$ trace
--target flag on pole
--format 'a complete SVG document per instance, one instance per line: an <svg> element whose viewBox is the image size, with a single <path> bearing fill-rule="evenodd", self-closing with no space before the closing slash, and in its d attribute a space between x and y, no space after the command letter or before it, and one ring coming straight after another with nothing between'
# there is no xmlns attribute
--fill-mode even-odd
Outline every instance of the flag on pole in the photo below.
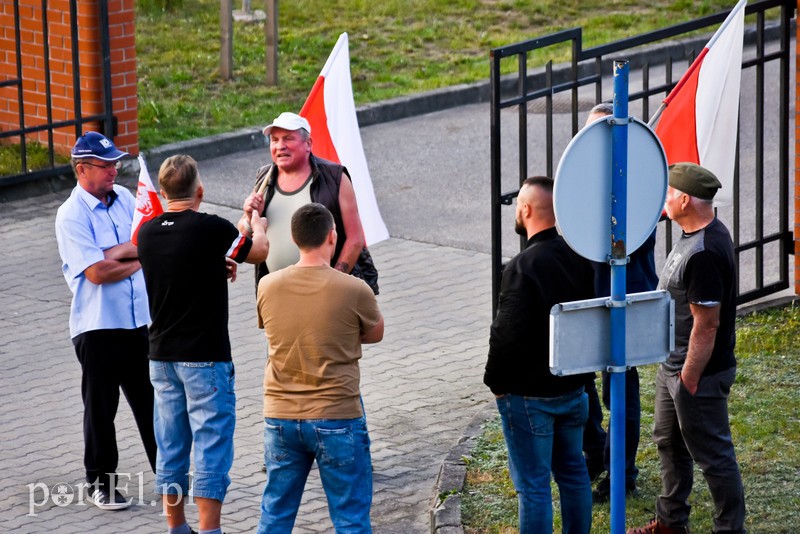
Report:
<svg viewBox="0 0 800 534"><path fill-rule="evenodd" d="M380 213L375 197L360 134L354 102L351 82L349 49L347 33L342 33L332 51L299 114L308 120L311 126L313 142L313 153L318 156L345 166L351 176L366 243L370 245L389 238L389 235Z"/></svg>
<svg viewBox="0 0 800 534"><path fill-rule="evenodd" d="M715 174L723 185L715 198L715 204L729 204L732 200L738 121L745 6L748 0L740 0L663 103L664 108L655 131L665 150L668 163L691 162L701 165Z"/></svg>
<svg viewBox="0 0 800 534"><path fill-rule="evenodd" d="M131 228L131 241L136 245L138 245L137 235L142 224L150 220L164 212L156 190L151 180L143 157L139 154L138 159L140 167L140 172L138 182L136 201L136 205Z"/></svg>

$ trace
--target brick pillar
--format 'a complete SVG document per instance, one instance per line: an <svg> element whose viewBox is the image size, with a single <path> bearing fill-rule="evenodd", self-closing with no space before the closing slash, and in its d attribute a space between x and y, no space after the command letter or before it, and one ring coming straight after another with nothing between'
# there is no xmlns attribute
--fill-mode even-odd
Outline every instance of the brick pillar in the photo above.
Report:
<svg viewBox="0 0 800 534"><path fill-rule="evenodd" d="M800 55L795 45L795 60L796 64L795 77L796 82L795 99L795 158L794 203L794 293L800 295ZM800 25L796 27L796 43L800 43ZM797 12L800 12L800 0L797 3Z"/></svg>
<svg viewBox="0 0 800 534"><path fill-rule="evenodd" d="M113 141L123 150L138 154L137 87L135 43L135 19L134 0L108 0L112 96L112 113L117 117L117 134ZM19 7L24 122L27 127L47 124L45 57L42 0L20 0ZM52 0L47 3L47 19L52 121L75 120L70 10L68 0ZM99 17L99 0L90 1L80 0L77 4L80 76L81 111L83 116L103 113L101 36ZM16 40L13 2L1 2L0 7L0 58L0 80L17 79ZM11 130L20 128L18 86L0 87L0 129ZM55 150L67 154L75 141L75 126L54 130ZM47 131L29 136L29 139L47 143ZM85 124L83 130L100 130L99 124ZM8 142L19 142L11 138Z"/></svg>

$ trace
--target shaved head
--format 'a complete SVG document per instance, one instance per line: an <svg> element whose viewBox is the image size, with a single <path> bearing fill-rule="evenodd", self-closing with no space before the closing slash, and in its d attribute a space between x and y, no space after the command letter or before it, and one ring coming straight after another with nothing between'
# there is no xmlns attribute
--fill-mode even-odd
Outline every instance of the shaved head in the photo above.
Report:
<svg viewBox="0 0 800 534"><path fill-rule="evenodd" d="M553 179L543 176L536 176L525 179L520 189L517 198L517 208L515 226L515 230L518 234L530 236L541 230L555 225L555 219L553 205Z"/></svg>

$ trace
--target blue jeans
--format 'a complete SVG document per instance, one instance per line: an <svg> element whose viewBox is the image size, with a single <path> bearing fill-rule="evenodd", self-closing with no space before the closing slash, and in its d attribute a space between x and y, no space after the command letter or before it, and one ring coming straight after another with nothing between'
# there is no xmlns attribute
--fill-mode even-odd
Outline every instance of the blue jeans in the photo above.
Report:
<svg viewBox="0 0 800 534"><path fill-rule="evenodd" d="M158 449L156 468L155 491L159 494L187 495L189 488L190 453L194 442L194 457L195 471L192 486L192 496L223 501L230 482L229 472L233 461L233 438L236 418L234 384L235 370L232 362L184 362L150 361L150 377L155 393L154 427Z"/></svg>
<svg viewBox="0 0 800 534"><path fill-rule="evenodd" d="M307 478L313 463L316 458L323 488L327 497L330 516L337 533L371 533L370 510L372 499L372 470L369 439L365 417L354 419L330 420L293 420L266 418L264 435L267 478L262 500L258 534L275 533L290 533L293 527Z"/></svg>
<svg viewBox="0 0 800 534"><path fill-rule="evenodd" d="M567 534L589 534L591 525L592 509L591 485L582 451L583 428L588 416L587 394L582 389L554 398L526 397L508 394L497 399L497 405L501 416L503 431L509 454L509 467L511 477L518 494L520 534L552 533L553 527L552 499L550 481L551 471L559 488L562 520L562 533Z"/></svg>

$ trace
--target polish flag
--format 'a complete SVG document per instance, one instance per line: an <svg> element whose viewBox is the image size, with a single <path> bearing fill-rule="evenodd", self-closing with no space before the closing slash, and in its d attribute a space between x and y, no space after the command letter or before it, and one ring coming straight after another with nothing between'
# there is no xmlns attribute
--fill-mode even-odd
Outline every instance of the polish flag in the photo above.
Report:
<svg viewBox="0 0 800 534"><path fill-rule="evenodd" d="M733 185L738 127L739 103L745 8L747 0L740 0L678 83L663 102L663 111L655 131L662 143L669 163L692 162L707 168L720 180L722 186L715 198L715 204L722 205L732 203Z"/></svg>
<svg viewBox="0 0 800 534"><path fill-rule="evenodd" d="M136 199L136 205L131 228L131 240L134 245L138 245L138 231L142 224L150 220L163 213L163 209L160 200L149 175L146 164L143 157L139 155L138 159L140 167Z"/></svg>
<svg viewBox="0 0 800 534"><path fill-rule="evenodd" d="M308 120L312 131L313 144L312 149L314 154L320 157L340 164L346 167L351 177L367 246L389 238L389 233L382 219L376 200L362 144L354 102L351 82L348 34L342 32L299 114Z"/></svg>

